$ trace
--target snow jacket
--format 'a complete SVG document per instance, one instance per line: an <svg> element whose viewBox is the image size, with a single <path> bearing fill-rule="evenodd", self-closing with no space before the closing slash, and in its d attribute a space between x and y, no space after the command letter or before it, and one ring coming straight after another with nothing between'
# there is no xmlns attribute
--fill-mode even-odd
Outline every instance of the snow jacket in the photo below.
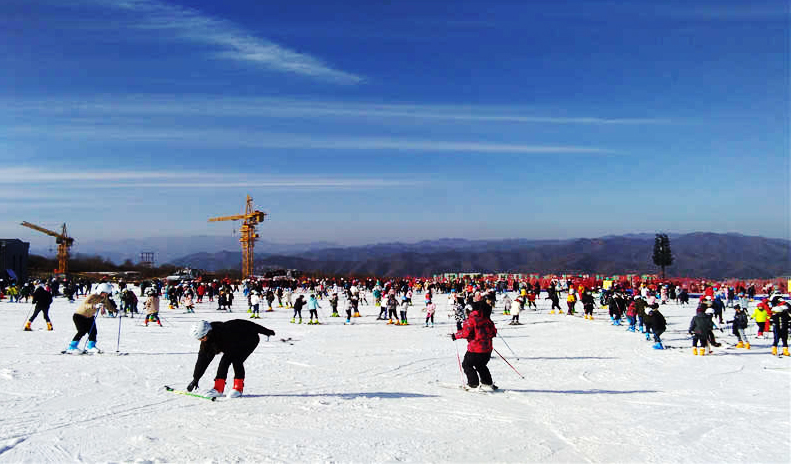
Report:
<svg viewBox="0 0 791 464"><path fill-rule="evenodd" d="M158 296L154 295L149 296L144 305L147 314L155 314L159 312L160 308L160 300Z"/></svg>
<svg viewBox="0 0 791 464"><path fill-rule="evenodd" d="M116 303L108 296L103 296L100 294L92 294L87 297L80 305L74 313L85 317L92 318L95 316L96 312L103 308L108 310L115 311L116 309Z"/></svg>
<svg viewBox="0 0 791 464"><path fill-rule="evenodd" d="M217 354L223 353L220 369L223 363L230 364L235 361L243 361L249 356L259 343L259 334L270 336L275 335L274 331L250 321L237 319L224 322L216 321L211 323L212 328L207 335L207 339L201 343L192 378L197 382L202 377L210 363Z"/></svg>
<svg viewBox="0 0 791 464"><path fill-rule="evenodd" d="M468 318L464 323L462 329L455 334L455 339L465 338L468 342L467 351L475 353L489 353L493 350L492 339L497 335L497 330L490 318L491 308L484 302L479 301L474 303L473 309Z"/></svg>
<svg viewBox="0 0 791 464"><path fill-rule="evenodd" d="M650 329L656 334L662 334L666 329L666 320L664 316L657 310L655 309L648 312L643 318L645 326Z"/></svg>
<svg viewBox="0 0 791 464"><path fill-rule="evenodd" d="M772 307L772 313L770 318L772 325L782 330L787 331L789 326L789 322L791 319L791 315L789 312L789 307L788 303L784 303L784 304Z"/></svg>
<svg viewBox="0 0 791 464"><path fill-rule="evenodd" d="M748 326L748 317L745 311L740 311L735 313L733 321L726 321L733 324L732 329L733 334L737 334L739 329L746 329Z"/></svg>
<svg viewBox="0 0 791 464"><path fill-rule="evenodd" d="M637 313L637 307L636 302L632 302L628 307L626 314L629 317L635 317Z"/></svg>
<svg viewBox="0 0 791 464"><path fill-rule="evenodd" d="M37 309L48 309L51 304L53 300L52 294L48 291L42 286L38 286L34 292L32 297L32 301L36 306Z"/></svg>
<svg viewBox="0 0 791 464"><path fill-rule="evenodd" d="M310 310L315 310L319 309L319 304L318 300L314 297L310 297L307 303L307 309Z"/></svg>
<svg viewBox="0 0 791 464"><path fill-rule="evenodd" d="M692 319L690 325L689 330L690 334L694 332L697 336L707 337L709 332L713 331L714 325L712 319L703 312L698 312Z"/></svg>
<svg viewBox="0 0 791 464"><path fill-rule="evenodd" d="M765 308L758 306L755 310L752 316L754 320L758 323L765 323L769 317L769 315Z"/></svg>

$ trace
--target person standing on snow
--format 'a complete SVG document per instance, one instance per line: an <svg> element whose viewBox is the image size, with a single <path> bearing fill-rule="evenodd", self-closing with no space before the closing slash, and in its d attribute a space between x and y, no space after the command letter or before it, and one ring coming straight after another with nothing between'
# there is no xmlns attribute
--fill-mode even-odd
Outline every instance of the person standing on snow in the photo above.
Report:
<svg viewBox="0 0 791 464"><path fill-rule="evenodd" d="M735 313L733 321L726 321L732 324L732 333L737 337L738 341L736 348L743 348L750 349L750 345L746 335L745 329L747 329L749 322L748 316L745 310L744 311L739 303L734 306Z"/></svg>
<svg viewBox="0 0 791 464"><path fill-rule="evenodd" d="M215 397L223 396L229 367L233 365L234 373L233 387L229 395L231 397L240 397L243 392L245 375L244 362L255 349L260 341L259 334L274 336L274 331L250 321L236 319L224 322L217 321L210 323L206 321L199 321L191 327L190 332L194 338L201 341L197 360L194 368L193 379L187 387L189 392L198 387L199 381L216 355L222 353L213 387L206 396Z"/></svg>
<svg viewBox="0 0 791 464"><path fill-rule="evenodd" d="M44 285L39 282L36 287L35 291L33 293L32 302L35 306L34 312L25 325L24 330L27 331L31 331L31 325L39 313L42 312L47 326L48 331L54 330L48 315L49 309L53 299L52 294L46 289Z"/></svg>
<svg viewBox="0 0 791 464"><path fill-rule="evenodd" d="M307 303L307 307L309 311L309 320L308 325L316 325L320 324L318 317L318 310L320 306L318 301L315 295L311 294L309 299ZM315 315L315 323L313 319Z"/></svg>
<svg viewBox="0 0 791 464"><path fill-rule="evenodd" d="M148 297L144 304L146 312L145 326L148 326L148 322L156 322L161 328L162 324L158 315L160 308L160 301L157 293L155 288L149 288L147 291L147 295Z"/></svg>
<svg viewBox="0 0 791 464"><path fill-rule="evenodd" d="M775 296L772 300L772 306L770 319L773 327L773 339L772 354L777 355L778 345L782 339L783 349L782 354L785 356L790 356L788 348L789 322L791 319L789 304L779 296Z"/></svg>
<svg viewBox="0 0 791 464"><path fill-rule="evenodd" d="M294 324L297 317L298 317L298 323L301 324L302 322L302 317L301 312L302 308L305 304L304 295L299 295L293 304L293 308L294 312L293 316L290 322Z"/></svg>
<svg viewBox="0 0 791 464"><path fill-rule="evenodd" d="M251 309L251 313L250 318L256 318L256 319L260 318L260 296L259 291L255 290L249 293L249 301Z"/></svg>
<svg viewBox="0 0 791 464"><path fill-rule="evenodd" d="M649 340L649 334L652 332L655 343L653 346L654 349L665 349L660 337L666 330L666 320L659 310L659 305L655 303L645 315L643 318L643 322L645 326L645 330L646 340Z"/></svg>
<svg viewBox="0 0 791 464"><path fill-rule="evenodd" d="M450 335L452 340L467 339L468 343L462 366L464 372L467 378L467 389L474 389L480 386L481 390L492 391L497 389L492 380L491 374L487 366L493 350L492 339L497 335L497 330L490 317L493 308L483 301L479 292L474 295L473 309L460 331Z"/></svg>
<svg viewBox="0 0 791 464"><path fill-rule="evenodd" d="M704 304L698 307L696 315L692 318L688 332L689 334L693 335L693 354L696 355L700 354L702 356L706 354L706 349L709 342L709 334L713 329L714 324L712 318L708 316L705 312L707 309ZM701 345L701 350L698 352L697 346L699 342Z"/></svg>
<svg viewBox="0 0 791 464"><path fill-rule="evenodd" d="M79 342L84 335L88 334L88 341L86 347L86 351L93 353L97 353L101 351L96 347L97 333L95 320L97 311L110 311L114 312L116 309L116 304L110 297L113 291L111 283L102 283L97 286L94 294L88 296L80 305L73 315L73 319L77 332L70 343L66 351L71 354L79 352L77 347Z"/></svg>

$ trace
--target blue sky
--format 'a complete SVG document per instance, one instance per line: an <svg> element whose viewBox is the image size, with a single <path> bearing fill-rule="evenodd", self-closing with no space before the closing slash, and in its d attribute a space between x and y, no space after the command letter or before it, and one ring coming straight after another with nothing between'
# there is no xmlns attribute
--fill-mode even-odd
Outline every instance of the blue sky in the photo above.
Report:
<svg viewBox="0 0 791 464"><path fill-rule="evenodd" d="M787 1L726 2L505 1L291 2L122 0L5 0L0 3L0 155L4 168L0 183L0 236L21 238L36 243L48 239L17 224L24 220L54 229L65 221L77 242L128 237L232 234L233 223L207 223L207 217L241 213L246 193L271 217L259 230L263 239L286 243L326 240L346 245L439 238L571 238L635 232L731 232L789 239L789 13Z"/></svg>

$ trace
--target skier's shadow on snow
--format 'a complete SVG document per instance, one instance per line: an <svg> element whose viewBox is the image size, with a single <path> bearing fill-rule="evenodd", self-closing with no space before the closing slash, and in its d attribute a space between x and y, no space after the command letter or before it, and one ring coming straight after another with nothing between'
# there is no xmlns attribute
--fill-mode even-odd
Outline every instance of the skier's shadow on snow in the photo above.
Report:
<svg viewBox="0 0 791 464"><path fill-rule="evenodd" d="M589 359L603 360L618 359L614 357L585 356L573 357L572 355L567 357L517 357L516 360L591 360Z"/></svg>
<svg viewBox="0 0 791 464"><path fill-rule="evenodd" d="M506 389L510 392L525 393L542 393L565 394L631 394L654 393L659 393L659 391L653 390L627 390L623 391L594 389L590 390L557 390L535 389Z"/></svg>
<svg viewBox="0 0 791 464"><path fill-rule="evenodd" d="M303 397L307 398L314 397L335 397L348 400L359 398L374 398L389 399L412 398L431 398L439 396L415 393L393 392L367 392L365 393L304 393L284 394L272 393L274 394L251 395L245 394L244 397L251 398L293 397Z"/></svg>

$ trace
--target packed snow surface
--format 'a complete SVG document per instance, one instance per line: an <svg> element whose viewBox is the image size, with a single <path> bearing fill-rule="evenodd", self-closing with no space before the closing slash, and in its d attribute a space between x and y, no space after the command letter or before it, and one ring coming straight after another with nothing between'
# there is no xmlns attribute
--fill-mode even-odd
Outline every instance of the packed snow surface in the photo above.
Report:
<svg viewBox="0 0 791 464"><path fill-rule="evenodd" d="M0 411L0 462L615 462L790 462L791 359L770 355L771 339L756 339L753 321L750 330L752 350L736 349L733 334L716 332L723 345L707 357L693 356L687 329L696 305L662 305L669 326L663 338L669 350L654 350L642 334L611 325L605 310L597 307L596 320L548 313L547 300L539 300L539 311L523 311L520 326L511 326L499 306L493 316L501 336L494 341L495 349L524 376L523 380L495 352L489 365L500 393L463 392L457 354L463 356L466 343L448 338L456 324L447 315L447 295L437 295L436 327L423 328L422 295L415 295L409 326L392 326L376 320L378 308L363 304L352 325L343 325L344 318L329 318L328 302L322 301L322 325L290 324L291 310L280 308L263 314L259 322L278 333L267 341L265 336L245 364L247 376L243 398L221 398L217 402L165 392L164 385L183 390L190 381L199 344L187 334L193 321L247 318L245 297L237 293L232 313L216 311L216 303L198 303L195 315L165 308L161 313L164 327L143 325L143 318L97 318L101 355L61 355L75 331L71 318L76 305L57 297L50 312L55 331L46 331L40 315L30 332L21 331L31 304L0 302L5 322L0 329ZM200 383L201 393L211 388L219 357L215 359ZM129 354L116 356L120 321L120 352Z"/></svg>

